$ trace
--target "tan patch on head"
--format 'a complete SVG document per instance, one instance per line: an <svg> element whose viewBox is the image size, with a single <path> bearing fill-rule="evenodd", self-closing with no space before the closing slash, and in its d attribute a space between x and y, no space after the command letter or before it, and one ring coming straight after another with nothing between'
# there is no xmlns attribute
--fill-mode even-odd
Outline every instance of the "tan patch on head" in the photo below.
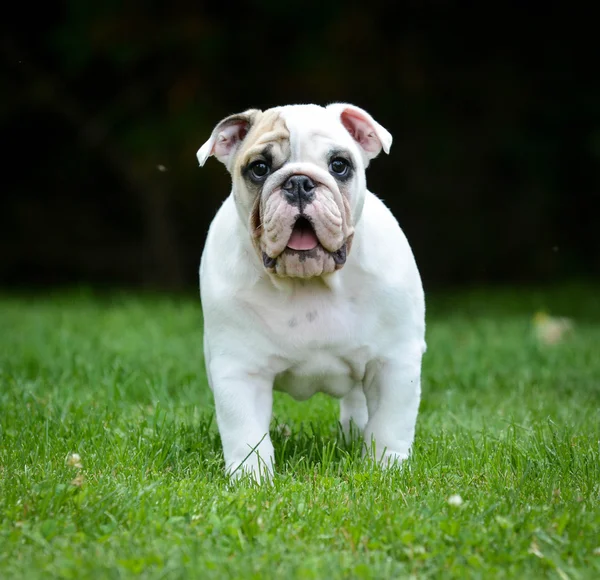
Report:
<svg viewBox="0 0 600 580"><path fill-rule="evenodd" d="M231 178L244 181L242 171L252 160L261 158L264 151L268 148L270 159L275 170L285 164L291 155L290 133L281 115L279 109L275 108L259 113L243 142L236 158L234 169ZM248 184L240 184L235 189L236 193L248 191L252 197L245 196L241 201L250 211L249 227L258 255L262 254L258 240L262 234L261 203L260 190L256 191L248 190Z"/></svg>
<svg viewBox="0 0 600 580"><path fill-rule="evenodd" d="M235 167L236 174L239 175L241 168L245 167L252 158L259 156L264 149L270 145L270 153L273 159L273 164L276 168L284 164L290 158L290 133L283 118L281 117L279 109L270 109L259 114L256 120L244 140L242 144L236 160Z"/></svg>

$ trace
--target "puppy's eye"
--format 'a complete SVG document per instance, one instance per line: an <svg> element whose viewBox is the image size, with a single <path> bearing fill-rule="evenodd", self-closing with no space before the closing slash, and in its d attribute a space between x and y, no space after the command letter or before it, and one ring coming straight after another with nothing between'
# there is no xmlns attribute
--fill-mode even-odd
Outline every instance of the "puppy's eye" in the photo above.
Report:
<svg viewBox="0 0 600 580"><path fill-rule="evenodd" d="M349 162L345 159L340 157L336 157L330 161L329 169L333 173L338 176L342 177L346 175L349 171L350 167Z"/></svg>
<svg viewBox="0 0 600 580"><path fill-rule="evenodd" d="M269 165L265 162L261 160L257 160L250 164L249 169L250 175L252 179L258 180L262 180L269 174L270 170Z"/></svg>

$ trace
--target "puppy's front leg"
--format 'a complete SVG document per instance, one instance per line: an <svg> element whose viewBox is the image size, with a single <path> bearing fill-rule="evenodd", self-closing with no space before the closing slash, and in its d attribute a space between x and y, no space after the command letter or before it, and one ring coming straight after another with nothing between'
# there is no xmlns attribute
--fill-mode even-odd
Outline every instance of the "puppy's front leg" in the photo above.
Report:
<svg viewBox="0 0 600 580"><path fill-rule="evenodd" d="M274 458L273 446L269 434L269 428L272 412L273 388L273 379L237 370L227 369L226 365L211 365L210 371L215 400L217 422L222 442L227 473L238 479L243 473L250 473L257 482L272 475Z"/></svg>
<svg viewBox="0 0 600 580"><path fill-rule="evenodd" d="M401 350L393 357L368 363L365 381L365 393L367 401L369 419L364 432L364 439L367 453L375 453L375 459L386 465L408 458L414 438L417 415L420 401L420 381L422 350L418 345Z"/></svg>

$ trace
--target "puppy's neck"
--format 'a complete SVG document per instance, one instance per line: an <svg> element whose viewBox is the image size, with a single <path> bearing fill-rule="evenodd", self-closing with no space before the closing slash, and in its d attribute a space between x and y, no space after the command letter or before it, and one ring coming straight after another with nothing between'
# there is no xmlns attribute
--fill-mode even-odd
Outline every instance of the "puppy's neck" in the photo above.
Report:
<svg viewBox="0 0 600 580"><path fill-rule="evenodd" d="M314 292L315 294L336 292L341 286L341 271L312 278L304 278L282 277L271 274L265 273L264 281L272 286L279 292L285 295L292 296L298 293L303 293Z"/></svg>

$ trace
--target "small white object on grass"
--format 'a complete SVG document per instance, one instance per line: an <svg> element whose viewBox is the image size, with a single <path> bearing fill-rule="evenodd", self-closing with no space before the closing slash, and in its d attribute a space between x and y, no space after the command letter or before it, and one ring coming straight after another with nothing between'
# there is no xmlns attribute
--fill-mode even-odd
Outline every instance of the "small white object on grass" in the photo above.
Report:
<svg viewBox="0 0 600 580"><path fill-rule="evenodd" d="M82 467L81 459L80 455L76 453L71 453L67 458L67 464L69 467L73 467L77 469L82 469L83 465Z"/></svg>
<svg viewBox="0 0 600 580"><path fill-rule="evenodd" d="M447 503L451 506L455 507L459 507L464 503L462 497L457 494L453 494L455 495L451 495L447 500Z"/></svg>
<svg viewBox="0 0 600 580"><path fill-rule="evenodd" d="M556 344L563 340L567 334L573 330L573 323L571 319L563 317L554 317L543 311L538 311L533 318L533 324L537 339L541 342L547 344Z"/></svg>

